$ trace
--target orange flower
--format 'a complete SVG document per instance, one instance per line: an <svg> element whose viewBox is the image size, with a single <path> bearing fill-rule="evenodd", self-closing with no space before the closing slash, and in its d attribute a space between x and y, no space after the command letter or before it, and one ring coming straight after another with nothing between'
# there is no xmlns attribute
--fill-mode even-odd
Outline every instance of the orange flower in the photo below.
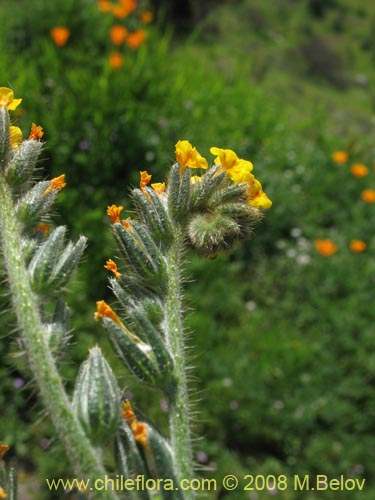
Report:
<svg viewBox="0 0 375 500"><path fill-rule="evenodd" d="M113 13L117 18L121 19L128 16L131 12L137 8L138 4L137 0L119 0L119 4L115 5L112 10Z"/></svg>
<svg viewBox="0 0 375 500"><path fill-rule="evenodd" d="M347 162L349 154L345 151L336 151L332 153L331 157L334 162L338 164L343 164Z"/></svg>
<svg viewBox="0 0 375 500"><path fill-rule="evenodd" d="M366 249L367 245L364 241L360 240L352 240L350 243L350 249L355 253L360 253L364 251Z"/></svg>
<svg viewBox="0 0 375 500"><path fill-rule="evenodd" d="M150 11L141 11L140 14L140 19L143 23L147 24L151 23L154 17L152 12Z"/></svg>
<svg viewBox="0 0 375 500"><path fill-rule="evenodd" d="M48 224L43 223L39 223L36 227L36 231L40 231L41 232L45 235L47 235L49 233L51 226Z"/></svg>
<svg viewBox="0 0 375 500"><path fill-rule="evenodd" d="M362 190L361 197L365 202L370 203L375 203L375 190L373 189L367 189L363 191Z"/></svg>
<svg viewBox="0 0 375 500"><path fill-rule="evenodd" d="M368 175L369 171L369 170L364 164L358 163L357 164L353 164L351 167L351 172L354 177L360 178L365 176Z"/></svg>
<svg viewBox="0 0 375 500"><path fill-rule="evenodd" d="M126 42L130 48L134 50L138 48L144 42L146 35L145 31L141 29L139 29L134 32L129 34L126 40Z"/></svg>
<svg viewBox="0 0 375 500"><path fill-rule="evenodd" d="M46 195L53 190L59 191L63 189L66 185L65 178L65 174L63 174L59 176L50 180L50 186L44 191L44 195Z"/></svg>
<svg viewBox="0 0 375 500"><path fill-rule="evenodd" d="M107 206L107 210L106 212L107 214L110 218L112 223L115 223L120 222L120 215L121 211L125 208L123 206L111 205L112 206Z"/></svg>
<svg viewBox="0 0 375 500"><path fill-rule="evenodd" d="M3 454L9 450L9 445L6 444L2 445L0 440L0 460L2 460Z"/></svg>
<svg viewBox="0 0 375 500"><path fill-rule="evenodd" d="M117 52L113 52L110 56L109 61L109 63L112 69L116 70L120 68L123 64L123 61L124 59L122 54Z"/></svg>
<svg viewBox="0 0 375 500"><path fill-rule="evenodd" d="M104 267L105 268L110 271L114 274L116 278L120 279L121 278L121 274L118 270L117 265L112 259L108 259Z"/></svg>
<svg viewBox="0 0 375 500"><path fill-rule="evenodd" d="M0 485L0 499L4 499L7 498L7 495L3 488Z"/></svg>
<svg viewBox="0 0 375 500"><path fill-rule="evenodd" d="M29 137L27 138L30 140L36 140L42 138L44 134L43 128L40 126L38 126L34 123L32 123L32 125Z"/></svg>
<svg viewBox="0 0 375 500"><path fill-rule="evenodd" d="M110 1L108 0L98 0L99 8L101 12L106 13L111 11L112 9L112 5Z"/></svg>
<svg viewBox="0 0 375 500"><path fill-rule="evenodd" d="M52 39L57 46L60 47L64 46L67 42L70 36L70 30L67 28L62 26L58 26L51 29L50 34Z"/></svg>
<svg viewBox="0 0 375 500"><path fill-rule="evenodd" d="M4 106L9 110L15 110L22 101L22 99L14 99L14 94L12 90L6 87L0 87L0 107Z"/></svg>
<svg viewBox="0 0 375 500"><path fill-rule="evenodd" d="M328 256L332 255L337 252L338 248L336 244L334 243L329 239L324 239L326 240L317 240L313 243L316 249L320 254L324 256Z"/></svg>
<svg viewBox="0 0 375 500"><path fill-rule="evenodd" d="M94 315L94 319L97 320L101 317L108 317L118 325L121 327L123 326L118 316L108 304L103 300L96 302L97 308L97 310Z"/></svg>
<svg viewBox="0 0 375 500"><path fill-rule="evenodd" d="M130 402L131 401L127 400L123 402L122 407L122 418L128 422L129 423L130 423L135 419L135 415Z"/></svg>
<svg viewBox="0 0 375 500"><path fill-rule="evenodd" d="M128 32L128 30L123 26L119 25L115 25L111 27L110 32L110 37L112 41L113 44L117 45L121 45L125 40L127 36Z"/></svg>
<svg viewBox="0 0 375 500"><path fill-rule="evenodd" d="M142 189L142 190L150 183L152 176L146 171L141 171L140 174L140 189Z"/></svg>
<svg viewBox="0 0 375 500"><path fill-rule="evenodd" d="M122 418L128 422L133 433L135 440L143 446L145 447L147 444L147 436L148 428L147 424L143 422L139 422L135 415L132 407L130 401L125 401L122 406Z"/></svg>

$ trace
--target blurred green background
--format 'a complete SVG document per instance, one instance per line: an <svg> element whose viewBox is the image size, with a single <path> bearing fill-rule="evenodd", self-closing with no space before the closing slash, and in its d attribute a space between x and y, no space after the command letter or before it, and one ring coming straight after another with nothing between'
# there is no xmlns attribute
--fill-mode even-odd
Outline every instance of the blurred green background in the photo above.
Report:
<svg viewBox="0 0 375 500"><path fill-rule="evenodd" d="M227 474L341 475L366 479L366 492L330 492L258 491L212 492L203 498L240 500L340 498L363 499L375 497L374 473L374 288L375 274L374 203L370 201L375 185L370 89L372 84L370 23L375 10L371 3L352 0L308 0L168 1L140 2L136 10L125 16L105 11L109 2L92 0L4 0L0 2L0 86L10 86L24 102L12 116L26 137L32 121L44 127L46 144L40 164L41 177L66 174L68 186L60 195L55 220L69 226L72 239L83 233L90 239L86 256L66 296L72 313L73 341L61 369L70 388L90 345L101 344L132 401L166 430L166 408L160 394L138 385L115 360L106 343L104 330L92 320L96 299L111 300L103 265L115 252L105 211L107 204L124 204L130 215L129 187L139 183L139 170L148 170L160 182L174 159L174 143L187 138L208 159L210 146L234 149L240 157L250 159L273 205L256 231L255 238L232 253L208 261L190 257L186 270L188 348L192 370L191 395L194 404L195 458L202 477L221 479ZM4 282L0 299L4 313L0 318L0 439L12 447L5 457L19 467L21 499L63 498L46 491L44 478L72 475L40 402L18 347ZM145 41L137 48L114 44L108 33L114 24L146 32ZM69 39L60 44L51 38L51 29L58 26L69 28ZM316 241L329 239L336 247L330 256L316 248ZM357 253L350 248L351 240L365 241L366 249ZM347 161L338 164L331 156L336 151L347 152ZM119 53L120 67L114 69L109 61L113 52ZM360 175L351 167L364 164ZM151 11L153 19L141 15Z"/></svg>

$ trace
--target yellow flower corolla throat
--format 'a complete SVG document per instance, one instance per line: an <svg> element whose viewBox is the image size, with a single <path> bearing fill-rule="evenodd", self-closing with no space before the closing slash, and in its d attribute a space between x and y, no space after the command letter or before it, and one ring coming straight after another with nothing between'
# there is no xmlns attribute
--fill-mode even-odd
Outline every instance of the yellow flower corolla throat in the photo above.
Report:
<svg viewBox="0 0 375 500"><path fill-rule="evenodd" d="M208 165L207 160L198 152L196 148L192 146L190 142L186 140L179 140L175 146L176 155L176 159L180 166L181 172L182 174L186 167L195 168L202 168L207 169Z"/></svg>
<svg viewBox="0 0 375 500"><path fill-rule="evenodd" d="M6 87L0 87L0 107L4 106L9 110L15 110L22 101L22 99L14 99L14 94L12 90Z"/></svg>

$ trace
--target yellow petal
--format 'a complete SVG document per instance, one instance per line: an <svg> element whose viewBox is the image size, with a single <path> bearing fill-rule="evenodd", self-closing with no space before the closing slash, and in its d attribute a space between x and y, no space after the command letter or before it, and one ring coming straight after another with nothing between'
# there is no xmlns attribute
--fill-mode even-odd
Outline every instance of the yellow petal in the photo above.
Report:
<svg viewBox="0 0 375 500"><path fill-rule="evenodd" d="M10 126L9 134L9 138L11 146L13 149L17 149L22 140L22 132L20 128L15 126Z"/></svg>

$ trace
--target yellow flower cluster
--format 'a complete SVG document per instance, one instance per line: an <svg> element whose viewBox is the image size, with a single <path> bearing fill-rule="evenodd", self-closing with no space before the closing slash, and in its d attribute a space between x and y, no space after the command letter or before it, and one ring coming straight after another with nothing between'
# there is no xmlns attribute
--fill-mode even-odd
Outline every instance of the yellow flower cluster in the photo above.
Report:
<svg viewBox="0 0 375 500"><path fill-rule="evenodd" d="M220 170L225 170L229 178L235 183L247 183L247 204L253 207L267 209L272 206L272 202L263 191L261 183L252 175L253 165L250 161L239 158L235 152L229 149L221 149L213 146L209 151L216 156L214 163L221 166ZM207 169L208 165L207 160L194 148L188 140L179 140L176 145L176 159L180 166L182 173L186 167L195 168L202 168ZM199 182L195 175L193 183Z"/></svg>

